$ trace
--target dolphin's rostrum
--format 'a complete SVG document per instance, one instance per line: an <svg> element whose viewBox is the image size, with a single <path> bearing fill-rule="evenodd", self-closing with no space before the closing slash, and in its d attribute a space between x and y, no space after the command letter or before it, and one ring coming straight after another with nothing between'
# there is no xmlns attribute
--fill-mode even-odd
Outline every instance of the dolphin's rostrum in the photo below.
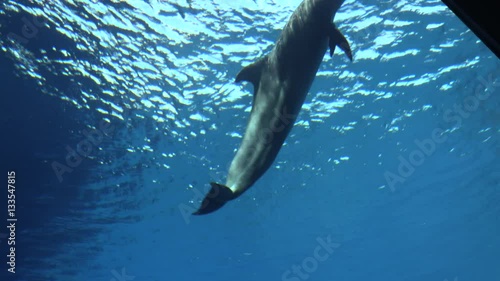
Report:
<svg viewBox="0 0 500 281"><path fill-rule="evenodd" d="M250 65L242 69L236 78L236 82L247 81L253 83L254 91L252 108L247 128L241 144L231 164L225 185L211 182L211 189L204 199L201 206L194 214L199 215L211 213L222 207L225 203L238 197L255 183L266 171L274 161L293 125L309 90L325 53L329 47L331 56L338 45L352 61L352 53L348 42L332 21L336 13L342 4L344 0L304 0L295 11L284 28L273 50L267 55Z"/></svg>

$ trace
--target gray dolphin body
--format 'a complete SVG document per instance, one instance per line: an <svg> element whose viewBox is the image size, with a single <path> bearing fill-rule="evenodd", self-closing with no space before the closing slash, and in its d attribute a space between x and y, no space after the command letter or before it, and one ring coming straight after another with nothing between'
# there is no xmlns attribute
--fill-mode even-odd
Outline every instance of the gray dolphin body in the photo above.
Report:
<svg viewBox="0 0 500 281"><path fill-rule="evenodd" d="M284 28L274 48L269 54L250 65L242 69L236 78L236 82L247 81L252 83L254 87L253 103L248 125L242 143L231 164L225 185L215 183L211 183L211 189L204 199L200 208L193 215L207 214L215 211L222 207L225 203L238 197L249 188L264 174L274 161L293 125L315 77L325 53L329 46L331 57L336 46L340 47L352 61L352 53L348 42L333 23L333 19L344 0L304 0L295 11Z"/></svg>

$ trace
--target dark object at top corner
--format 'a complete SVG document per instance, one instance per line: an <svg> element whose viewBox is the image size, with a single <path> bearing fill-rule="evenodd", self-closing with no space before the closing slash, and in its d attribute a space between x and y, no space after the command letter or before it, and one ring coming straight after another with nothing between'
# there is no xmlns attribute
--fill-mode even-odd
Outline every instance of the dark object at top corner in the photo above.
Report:
<svg viewBox="0 0 500 281"><path fill-rule="evenodd" d="M498 16L497 1L487 0L441 0L473 31L498 58L500 58L500 17Z"/></svg>

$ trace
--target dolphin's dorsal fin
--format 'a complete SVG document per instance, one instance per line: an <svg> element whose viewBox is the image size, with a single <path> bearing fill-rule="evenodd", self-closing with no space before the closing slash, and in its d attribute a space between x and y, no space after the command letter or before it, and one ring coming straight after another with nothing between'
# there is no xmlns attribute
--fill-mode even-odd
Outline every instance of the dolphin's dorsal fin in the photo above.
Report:
<svg viewBox="0 0 500 281"><path fill-rule="evenodd" d="M251 64L245 67L238 73L236 77L235 82L247 81L252 83L254 87L254 93L258 91L256 90L258 89L261 76L261 72L267 63L268 56L267 58L267 55L262 58Z"/></svg>

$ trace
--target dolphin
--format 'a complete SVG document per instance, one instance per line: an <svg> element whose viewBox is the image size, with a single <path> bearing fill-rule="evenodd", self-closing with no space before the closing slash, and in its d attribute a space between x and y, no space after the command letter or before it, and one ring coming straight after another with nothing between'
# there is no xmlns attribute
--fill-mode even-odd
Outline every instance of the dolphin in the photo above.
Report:
<svg viewBox="0 0 500 281"><path fill-rule="evenodd" d="M348 42L333 22L334 16L345 0L304 0L294 12L284 28L271 52L253 63L245 67L237 74L235 82L246 81L252 83L254 88L252 108L248 124L241 145L231 163L225 185L211 182L211 188L203 200L200 208L192 215L201 215L211 213L222 207L225 203L238 197L251 187L268 169L275 160L299 113L325 54L329 47L331 57L337 45L352 62L352 52Z"/></svg>

